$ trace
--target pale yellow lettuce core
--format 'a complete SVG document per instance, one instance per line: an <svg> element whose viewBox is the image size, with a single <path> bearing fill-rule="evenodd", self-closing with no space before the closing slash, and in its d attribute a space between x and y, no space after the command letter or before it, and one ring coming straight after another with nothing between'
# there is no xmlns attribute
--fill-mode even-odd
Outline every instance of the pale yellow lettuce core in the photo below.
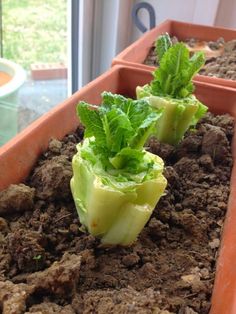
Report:
<svg viewBox="0 0 236 314"><path fill-rule="evenodd" d="M130 245L135 241L150 217L157 203L164 192L167 182L164 176L162 175L164 164L162 159L156 155L146 152L144 157L153 162L153 167L146 174L141 173L139 179L137 174L134 175L135 180L120 181L113 176L101 169L99 165L94 165L88 160L82 158L81 153L82 145L78 144L78 153L73 157L72 165L74 174L71 180L71 189L81 223L85 226L92 235L101 238L101 242L106 245Z"/></svg>

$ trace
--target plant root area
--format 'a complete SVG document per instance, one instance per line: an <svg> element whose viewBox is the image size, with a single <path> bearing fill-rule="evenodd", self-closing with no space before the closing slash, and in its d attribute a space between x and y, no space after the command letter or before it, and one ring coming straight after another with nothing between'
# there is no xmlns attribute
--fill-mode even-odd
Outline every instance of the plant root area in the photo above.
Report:
<svg viewBox="0 0 236 314"><path fill-rule="evenodd" d="M151 218L135 243L129 247L102 248L98 240L82 230L70 191L69 183L72 175L71 160L76 151L76 144L83 139L83 129L79 128L74 134L67 135L62 141L52 140L47 151L40 157L30 175L24 183L13 185L0 193L0 310L4 314L38 313L46 314L113 313L117 314L134 313L144 314L148 313L165 314L175 313L182 314L209 313L210 303L221 236L230 188L230 177L232 165L231 144L234 127L234 119L228 115L215 116L208 112L195 129L188 132L178 147L158 143L154 138L150 140L147 147L152 152L162 157L165 162L165 175L168 180L168 185L164 195L156 207Z"/></svg>

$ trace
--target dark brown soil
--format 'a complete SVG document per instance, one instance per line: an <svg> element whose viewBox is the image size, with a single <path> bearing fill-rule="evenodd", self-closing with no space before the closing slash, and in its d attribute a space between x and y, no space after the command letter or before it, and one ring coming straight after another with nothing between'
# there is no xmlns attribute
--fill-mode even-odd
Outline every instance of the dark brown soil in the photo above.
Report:
<svg viewBox="0 0 236 314"><path fill-rule="evenodd" d="M215 51L223 47L223 53L216 57L212 57L206 58L205 66L199 71L199 74L213 77L211 76L228 79L236 80L236 39L230 41L225 43L223 39L219 38L216 42L211 41L207 43L208 47L214 51ZM154 45L150 50L148 55L144 62L144 64L152 66L158 66L158 61L156 55L154 51ZM190 47L194 47L198 39L192 38L185 41ZM172 40L174 43L178 41L177 37L173 37Z"/></svg>
<svg viewBox="0 0 236 314"><path fill-rule="evenodd" d="M180 314L209 313L210 301L214 280L216 260L229 192L229 184L232 162L230 147L234 125L233 119L229 115L219 116L207 115L195 130L188 133L178 148L161 144L153 139L149 142L150 151L163 157L166 163L165 174L169 183L165 194L157 206L151 218L135 244L128 248L119 247L108 249L101 248L97 239L82 231L69 189L69 182L72 174L71 159L75 151L75 144L83 138L83 129L78 129L76 133L65 137L63 141L51 140L48 152L42 155L25 184L15 185L0 193L0 276L0 311L5 314L38 313L46 314L57 313L64 314L87 313L155 313L163 314L176 313Z"/></svg>

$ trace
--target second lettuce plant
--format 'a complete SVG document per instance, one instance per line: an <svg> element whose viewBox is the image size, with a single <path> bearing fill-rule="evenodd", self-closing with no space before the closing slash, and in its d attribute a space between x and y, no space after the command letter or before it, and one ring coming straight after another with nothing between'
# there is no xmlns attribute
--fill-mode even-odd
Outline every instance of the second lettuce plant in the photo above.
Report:
<svg viewBox="0 0 236 314"><path fill-rule="evenodd" d="M138 86L136 90L138 100L139 99L146 97L153 109L163 109L163 114L157 125L156 132L155 134L158 140L173 145L177 145L182 138L189 127L194 126L207 110L207 107L204 105L193 95L194 87L192 80L193 76L200 70L204 63L204 52L197 52L191 58L187 47L182 43L178 43L172 46L168 34L160 36L156 43L156 52L160 61L160 66L153 72L154 78L150 83L142 87Z"/></svg>

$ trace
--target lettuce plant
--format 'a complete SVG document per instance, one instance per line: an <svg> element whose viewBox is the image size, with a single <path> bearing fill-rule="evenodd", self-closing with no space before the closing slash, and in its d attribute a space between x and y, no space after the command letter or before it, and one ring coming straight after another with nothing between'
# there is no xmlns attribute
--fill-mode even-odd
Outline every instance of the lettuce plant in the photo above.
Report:
<svg viewBox="0 0 236 314"><path fill-rule="evenodd" d="M156 124L162 113L161 110L153 111L146 100L136 100L128 99L120 95L115 95L106 92L102 94L103 101L102 105L98 107L90 105L84 102L80 102L77 107L77 113L82 123L85 127L85 137L83 142L77 145L78 152L74 155L72 162L73 174L71 181L71 189L81 223L86 227L91 234L100 238L102 243L106 245L129 245L134 242L148 220L153 210L166 187L166 180L162 174L164 165L161 158L144 150L144 144L153 131Z"/></svg>
<svg viewBox="0 0 236 314"><path fill-rule="evenodd" d="M168 143L173 145L177 145L184 135L186 131L190 126L194 126L200 118L204 115L207 110L207 107L197 100L193 94L194 88L192 78L200 69L204 63L204 52L197 52L191 58L187 47L182 43L171 45L168 34L161 36L156 43L156 51L161 65L153 73L154 78L151 83L141 87L137 87L136 91L138 100L146 96L151 106L155 109L164 108L161 119L157 125L156 131L156 135L159 141Z"/></svg>

